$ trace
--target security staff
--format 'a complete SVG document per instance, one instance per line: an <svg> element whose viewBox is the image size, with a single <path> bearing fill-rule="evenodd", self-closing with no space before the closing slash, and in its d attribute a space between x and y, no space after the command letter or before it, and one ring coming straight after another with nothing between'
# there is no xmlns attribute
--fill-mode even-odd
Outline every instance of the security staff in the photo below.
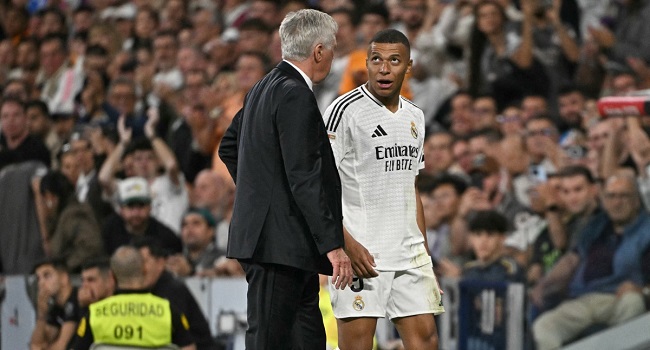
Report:
<svg viewBox="0 0 650 350"><path fill-rule="evenodd" d="M92 343L149 348L175 344L183 350L196 350L194 343L189 332L189 324L185 316L171 307L168 300L153 295L144 288L144 266L142 257L137 249L127 246L118 248L111 259L111 267L118 283L118 290L115 295L90 305L88 315L84 316L80 322L77 331L77 338L74 343L73 350L87 350Z"/></svg>

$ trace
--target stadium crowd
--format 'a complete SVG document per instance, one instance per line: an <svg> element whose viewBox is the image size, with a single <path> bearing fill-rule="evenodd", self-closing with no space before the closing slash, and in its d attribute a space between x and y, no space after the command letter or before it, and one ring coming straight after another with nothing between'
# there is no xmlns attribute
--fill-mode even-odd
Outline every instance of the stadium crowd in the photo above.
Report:
<svg viewBox="0 0 650 350"><path fill-rule="evenodd" d="M405 33L412 44L413 68L401 92L423 110L426 118L425 167L417 181L425 211L429 249L438 277L459 278L469 276L525 283L529 296L527 324L531 348L554 349L593 329L623 322L646 311L650 303L650 118L646 116L604 117L596 109L598 99L650 88L650 0L375 0L1 0L0 5L0 225L0 275L31 274L44 258L61 258L66 271L77 275L92 258L111 255L138 235L155 240L155 257L173 276L241 276L239 264L225 257L235 184L218 156L219 142L250 88L281 60L278 27L287 12L314 7L330 14L338 24L337 45L330 75L313 89L322 113L334 99L364 83L368 78L365 66L367 42L378 31L391 26Z"/></svg>

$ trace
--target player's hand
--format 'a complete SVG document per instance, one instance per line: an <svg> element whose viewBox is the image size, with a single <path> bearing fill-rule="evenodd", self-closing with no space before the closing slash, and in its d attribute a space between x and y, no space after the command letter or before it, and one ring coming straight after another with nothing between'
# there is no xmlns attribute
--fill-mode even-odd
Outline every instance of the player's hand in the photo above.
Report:
<svg viewBox="0 0 650 350"><path fill-rule="evenodd" d="M346 241L346 245L345 250L351 261L352 268L356 276L360 278L370 278L379 276L375 269L376 265L374 258L364 246L350 236Z"/></svg>
<svg viewBox="0 0 650 350"><path fill-rule="evenodd" d="M351 286L353 279L353 272L350 260L345 252L342 248L338 248L327 253L327 257L331 263L333 267L332 282L336 289L344 290L346 286Z"/></svg>

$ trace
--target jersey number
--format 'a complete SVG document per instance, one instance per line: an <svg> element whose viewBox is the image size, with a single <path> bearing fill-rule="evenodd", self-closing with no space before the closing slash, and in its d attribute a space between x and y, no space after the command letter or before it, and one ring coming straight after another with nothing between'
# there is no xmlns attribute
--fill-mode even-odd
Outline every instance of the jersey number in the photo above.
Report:
<svg viewBox="0 0 650 350"><path fill-rule="evenodd" d="M364 286L363 283L363 279L356 277L355 278L354 276L352 286L351 284L350 289L354 292L358 292L362 291Z"/></svg>
<svg viewBox="0 0 650 350"><path fill-rule="evenodd" d="M123 338L127 340L134 339L132 338L136 337L141 340L143 330L141 325L135 328L130 325L123 326L118 324L114 329L114 335L115 339L121 339Z"/></svg>

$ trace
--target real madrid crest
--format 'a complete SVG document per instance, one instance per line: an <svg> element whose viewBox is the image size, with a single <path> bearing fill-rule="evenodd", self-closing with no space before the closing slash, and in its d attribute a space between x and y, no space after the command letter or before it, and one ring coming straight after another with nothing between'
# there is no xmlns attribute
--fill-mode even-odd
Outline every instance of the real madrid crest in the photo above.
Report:
<svg viewBox="0 0 650 350"><path fill-rule="evenodd" d="M416 125L412 120L411 125L411 132L412 136L416 139L418 138L418 132L416 126Z"/></svg>
<svg viewBox="0 0 650 350"><path fill-rule="evenodd" d="M365 305L364 301L363 301L361 296L356 296L352 306L357 311L361 311L364 309Z"/></svg>

